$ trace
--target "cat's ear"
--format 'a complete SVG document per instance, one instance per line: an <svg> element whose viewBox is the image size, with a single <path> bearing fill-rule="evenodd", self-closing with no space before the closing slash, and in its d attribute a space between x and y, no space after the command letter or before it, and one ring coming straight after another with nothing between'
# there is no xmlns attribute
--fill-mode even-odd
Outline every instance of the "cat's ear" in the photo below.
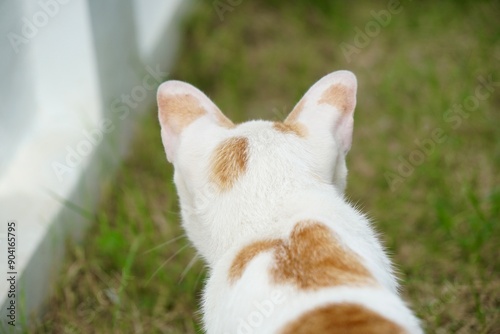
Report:
<svg viewBox="0 0 500 334"><path fill-rule="evenodd" d="M328 131L336 138L344 152L347 153L351 147L353 126L353 116L356 103L357 80L354 74L349 71L336 71L325 76L312 86L294 108L285 121L285 123L289 123L298 122L305 126L310 134L324 134Z"/></svg>
<svg viewBox="0 0 500 334"><path fill-rule="evenodd" d="M158 89L157 96L157 100L159 112L159 119L161 126L162 141L166 152L168 161L174 162L178 145L183 131L196 121L203 119L209 122L209 124L227 128L235 127L234 125L218 108L205 94L193 86L184 82L171 80L163 83Z"/></svg>

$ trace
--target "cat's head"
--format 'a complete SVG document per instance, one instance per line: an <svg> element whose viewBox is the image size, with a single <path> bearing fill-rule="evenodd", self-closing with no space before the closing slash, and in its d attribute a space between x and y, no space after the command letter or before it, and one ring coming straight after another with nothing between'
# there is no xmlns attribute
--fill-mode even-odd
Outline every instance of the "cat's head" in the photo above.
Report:
<svg viewBox="0 0 500 334"><path fill-rule="evenodd" d="M192 242L209 263L213 262L231 245L252 234L269 232L286 208L287 198L297 192L315 185L330 186L343 195L346 184L347 169L345 163L345 157L351 146L353 123L353 114L356 102L357 81L354 75L347 71L336 71L324 77L311 87L283 122L251 121L234 125L203 92L188 84L178 81L167 81L160 86L158 92L159 119L161 126L161 135L167 158L174 166L174 180L178 191L184 228Z"/></svg>

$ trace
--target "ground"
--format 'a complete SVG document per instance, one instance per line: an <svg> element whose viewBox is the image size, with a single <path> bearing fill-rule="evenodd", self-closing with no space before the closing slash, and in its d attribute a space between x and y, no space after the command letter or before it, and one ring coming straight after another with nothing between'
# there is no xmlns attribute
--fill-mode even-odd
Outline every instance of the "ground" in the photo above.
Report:
<svg viewBox="0 0 500 334"><path fill-rule="evenodd" d="M500 3L481 1L400 1L357 2L332 4L328 2L233 1L220 0L198 3L186 23L182 49L171 78L189 82L206 92L230 118L238 122L256 118L282 120L309 86L325 74L338 69L347 69L356 73L359 84L353 144L348 160L349 173L347 196L372 218L398 268L404 297L422 320L427 333L498 333L500 329L500 262L498 258L500 205L500 40ZM181 229L171 167L166 161L159 135L156 112L153 107L138 127L138 135L129 155L105 195L88 235L82 243L69 246L69 255L46 314L32 330L36 333L199 333L199 297L206 274L203 263L197 259Z"/></svg>

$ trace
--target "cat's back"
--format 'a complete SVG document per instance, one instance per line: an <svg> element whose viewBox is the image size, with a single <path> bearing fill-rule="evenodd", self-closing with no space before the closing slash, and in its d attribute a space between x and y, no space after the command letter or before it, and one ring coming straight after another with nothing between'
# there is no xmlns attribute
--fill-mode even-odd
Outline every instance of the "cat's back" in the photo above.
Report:
<svg viewBox="0 0 500 334"><path fill-rule="evenodd" d="M233 248L213 269L205 291L204 312L208 333L235 333L257 333L420 333L417 321L397 295L395 282L387 259L365 218L340 199L334 200L322 190L304 194L308 199L307 207L312 211L301 209L302 205L291 200L290 204L302 214L289 216L282 224L282 233L252 238ZM322 206L322 200L329 202L329 207Z"/></svg>

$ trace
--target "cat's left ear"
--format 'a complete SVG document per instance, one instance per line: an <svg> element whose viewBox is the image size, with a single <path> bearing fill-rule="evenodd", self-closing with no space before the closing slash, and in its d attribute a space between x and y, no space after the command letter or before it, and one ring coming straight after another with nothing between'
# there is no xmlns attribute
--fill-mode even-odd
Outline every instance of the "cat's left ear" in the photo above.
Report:
<svg viewBox="0 0 500 334"><path fill-rule="evenodd" d="M192 124L196 121L202 119L213 125L228 128L235 126L205 94L193 86L184 82L172 80L162 83L158 89L157 96L157 100L159 112L159 119L161 126L161 134L168 161L173 163L175 159L177 149L183 132Z"/></svg>
<svg viewBox="0 0 500 334"><path fill-rule="evenodd" d="M299 122L307 128L309 135L314 136L333 135L339 143L344 152L347 153L351 147L353 126L353 116L356 103L357 80L354 74L349 71L336 71L325 76L317 82L310 88L288 116L284 123Z"/></svg>

